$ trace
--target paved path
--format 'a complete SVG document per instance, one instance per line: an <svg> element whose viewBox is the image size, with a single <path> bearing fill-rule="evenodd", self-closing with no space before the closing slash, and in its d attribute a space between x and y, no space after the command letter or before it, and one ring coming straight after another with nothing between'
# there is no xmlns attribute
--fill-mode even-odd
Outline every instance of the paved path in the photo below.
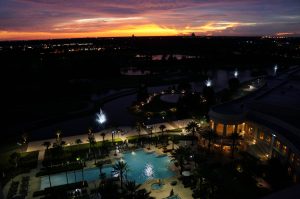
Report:
<svg viewBox="0 0 300 199"><path fill-rule="evenodd" d="M191 121L191 119L187 119L185 120L181 120L162 123L153 124L147 126L152 126L153 128L153 133L161 132L160 131L159 126L163 123L166 127L165 131L166 130L170 130L178 128L182 128L186 126L189 121ZM47 141L51 143L57 142L55 138L52 139L42 140L30 142L28 145L27 152L34 151L40 151L39 157L43 155L41 152L45 150L45 148L42 144ZM82 135L78 135L66 137L62 137L62 140L65 141L67 146L70 145L74 145L76 140L80 138L83 143L88 143L88 138L87 134L80 134ZM126 141L127 137L134 135L138 135L137 134L136 130L130 127L119 127L119 129L121 129L126 133L123 135L120 134L116 135L116 138L121 138L121 139ZM101 133L104 132L106 133L105 140L111 140L111 133L112 129L105 129L105 130L95 133L95 137L96 141L102 141L102 138ZM148 133L144 130L142 130L140 134L145 135Z"/></svg>

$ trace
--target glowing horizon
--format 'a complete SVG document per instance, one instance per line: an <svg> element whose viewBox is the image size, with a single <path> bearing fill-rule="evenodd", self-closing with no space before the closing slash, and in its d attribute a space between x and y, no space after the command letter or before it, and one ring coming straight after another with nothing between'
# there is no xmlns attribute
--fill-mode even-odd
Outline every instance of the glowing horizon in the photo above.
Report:
<svg viewBox="0 0 300 199"><path fill-rule="evenodd" d="M16 1L2 0L0 4L0 40L21 40L44 39L73 38L104 37L130 37L131 35L140 36L168 36L191 35L192 33L203 36L262 36L266 35L277 36L300 36L300 16L298 12L300 9L300 2L295 0L277 0L271 4L266 0L246 0L242 2L235 0L222 1L220 0L204 1L188 0L184 1L176 0L167 1L161 0L125 0L121 1L115 0L102 0L101 2L93 0L87 0L85 4L78 0L69 1L51 0L14 0Z"/></svg>

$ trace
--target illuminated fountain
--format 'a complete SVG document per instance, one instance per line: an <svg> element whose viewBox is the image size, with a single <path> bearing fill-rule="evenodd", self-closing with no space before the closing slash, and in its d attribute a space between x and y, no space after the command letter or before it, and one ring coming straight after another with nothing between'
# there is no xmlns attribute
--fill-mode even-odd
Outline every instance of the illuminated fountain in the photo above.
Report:
<svg viewBox="0 0 300 199"><path fill-rule="evenodd" d="M96 114L97 118L96 116L96 120L100 125L101 123L101 125L105 123L107 119L106 120L106 116L103 112L101 108L100 107L100 112Z"/></svg>
<svg viewBox="0 0 300 199"><path fill-rule="evenodd" d="M212 85L212 81L209 79L208 78L205 82L205 84L207 87L211 87Z"/></svg>

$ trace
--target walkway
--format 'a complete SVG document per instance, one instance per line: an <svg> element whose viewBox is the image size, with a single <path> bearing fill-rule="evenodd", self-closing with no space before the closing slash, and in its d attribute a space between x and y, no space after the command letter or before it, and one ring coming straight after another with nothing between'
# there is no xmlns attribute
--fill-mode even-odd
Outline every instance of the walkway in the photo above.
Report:
<svg viewBox="0 0 300 199"><path fill-rule="evenodd" d="M151 125L147 125L153 127L153 133L161 132L160 131L159 126L163 124L167 127L166 128L165 130L169 130L186 127L187 123L191 121L190 119L185 119L187 120L181 120L162 123L153 124ZM43 145L44 142L48 141L52 143L56 142L56 138L52 138L54 139L50 139L35 141L29 143L27 148L27 152L36 151L40 151L39 157L41 155L42 157L42 151L46 150L45 149ZM78 135L66 137L62 137L62 140L65 141L67 146L72 145L74 145L76 140L80 138L83 143L88 143L88 135L86 134L80 134L82 135ZM116 138L121 138L123 141L127 139L127 137L131 136L136 135L138 134L136 130L130 127L119 127L119 129L121 129L126 133L122 135L120 134L116 135ZM105 132L106 133L105 140L111 140L111 133L112 129L106 129L95 133L95 138L97 142L102 140L101 132ZM145 130L141 130L141 135L146 135L148 134Z"/></svg>

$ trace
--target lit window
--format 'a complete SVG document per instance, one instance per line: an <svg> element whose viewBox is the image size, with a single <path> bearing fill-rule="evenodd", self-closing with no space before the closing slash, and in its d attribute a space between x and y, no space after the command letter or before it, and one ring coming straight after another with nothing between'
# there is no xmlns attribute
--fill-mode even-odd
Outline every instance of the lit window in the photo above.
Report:
<svg viewBox="0 0 300 199"><path fill-rule="evenodd" d="M262 132L260 132L259 137L262 141L264 138L264 133Z"/></svg>
<svg viewBox="0 0 300 199"><path fill-rule="evenodd" d="M297 167L300 166L300 158L298 157L296 157L296 165Z"/></svg>
<svg viewBox="0 0 300 199"><path fill-rule="evenodd" d="M289 158L291 163L293 163L295 158L295 154L293 153L292 152Z"/></svg>
<svg viewBox="0 0 300 199"><path fill-rule="evenodd" d="M275 147L278 149L280 149L280 146L281 144L279 140L277 140L276 143Z"/></svg>
<svg viewBox="0 0 300 199"><path fill-rule="evenodd" d="M282 148L282 152L283 154L287 154L287 146L283 145Z"/></svg>
<svg viewBox="0 0 300 199"><path fill-rule="evenodd" d="M271 142L271 136L266 136L266 141L269 145Z"/></svg>

